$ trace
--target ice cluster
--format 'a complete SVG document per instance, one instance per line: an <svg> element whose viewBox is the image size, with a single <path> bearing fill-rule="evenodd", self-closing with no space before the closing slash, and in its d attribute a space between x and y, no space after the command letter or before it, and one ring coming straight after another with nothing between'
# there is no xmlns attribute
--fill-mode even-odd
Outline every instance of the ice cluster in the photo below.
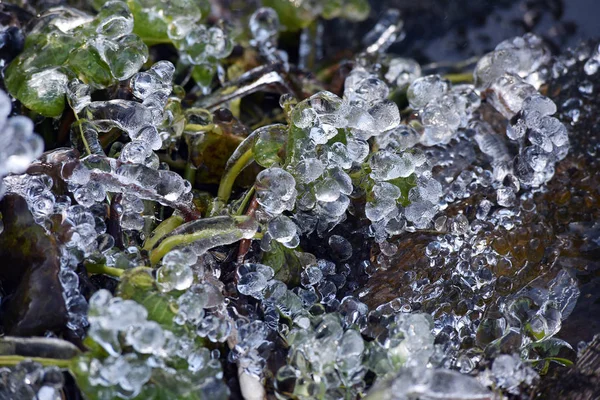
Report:
<svg viewBox="0 0 600 400"><path fill-rule="evenodd" d="M364 0L326 0L315 2L308 0L297 0L293 2L283 2L276 0L266 0L262 3L267 6L272 7L278 12L281 17L287 19L287 27L295 30L306 27L312 21L320 17L327 19L339 18L343 18L355 21L360 21L367 18L370 10L368 1Z"/></svg>
<svg viewBox="0 0 600 400"><path fill-rule="evenodd" d="M27 168L31 162L41 155L44 146L43 141L38 135L33 132L33 122L24 116L9 117L12 107L10 99L4 92L0 90L0 179L10 174L16 174L23 173ZM1 199L5 191L4 184L0 181L0 197ZM45 208L45 204L40 207Z"/></svg>
<svg viewBox="0 0 600 400"><path fill-rule="evenodd" d="M592 55L586 61L584 66L584 70L587 75L592 76L596 74L600 68L600 45L598 45L594 50Z"/></svg>
<svg viewBox="0 0 600 400"><path fill-rule="evenodd" d="M158 157L153 151L161 148L162 142L160 129L166 116L165 109L171 90L174 67L170 62L162 61L155 64L147 71L138 73L131 78L132 93L142 102L119 100L89 103L84 110L91 126L90 130L103 131L117 128L127 133L131 140L121 148L118 160L103 158L103 155L91 155L82 161L85 167L76 168L73 174L66 179L71 185L77 201L81 204L88 206L103 200L107 192L124 193L121 202L122 209L121 224L124 230L140 231L144 225L144 205L141 199L156 200L160 198L167 202L188 202L191 186L178 175L169 171L159 169L160 165ZM129 185L138 185L142 191L135 195L127 193Z"/></svg>
<svg viewBox="0 0 600 400"><path fill-rule="evenodd" d="M0 398L7 399L25 399L48 400L58 400L62 399L62 389L65 382L63 374L60 368L52 366L44 367L39 363L31 361L22 361L13 368L3 367L0 370Z"/></svg>
<svg viewBox="0 0 600 400"><path fill-rule="evenodd" d="M153 200L165 205L189 204L191 200L191 185L177 174L164 169L154 151L160 149L163 144L162 137L169 137L162 129L171 115L165 109L171 92L174 67L169 61L159 61L146 71L135 74L131 79L131 86L134 96L141 101L115 100L90 102L84 105L82 112L89 122L86 126L86 137L97 139L97 134L115 128L127 133L131 141L122 146L118 159L105 157L101 150L82 159L81 163L63 173L63 178L69 183L69 187L78 203L88 207L103 201L108 193L123 193L120 203L120 217L122 228L128 231L140 231L144 226L144 216L145 206L142 200Z"/></svg>
<svg viewBox="0 0 600 400"><path fill-rule="evenodd" d="M422 76L422 72L420 64L413 59L396 57L391 59L386 63L388 68L384 76L385 80L392 86L400 90L406 90L413 81Z"/></svg>
<svg viewBox="0 0 600 400"><path fill-rule="evenodd" d="M437 75L429 75L413 81L408 89L407 94L411 108L419 111L420 120L423 126L423 134L420 141L427 146L449 143L456 136L459 129L466 128L474 113L479 107L482 101L479 94L472 85L467 84L452 86L450 82Z"/></svg>
<svg viewBox="0 0 600 400"><path fill-rule="evenodd" d="M442 195L441 185L432 177L431 167L422 151L414 147L419 141L419 134L409 125L400 125L400 114L396 104L387 99L389 92L388 84L358 64L346 79L343 99L329 92L320 92L294 106L287 97L281 100L283 108L291 107L288 152L285 159L272 159L269 164L256 160L267 168L257 175L256 184L257 199L268 227L262 246L266 252L270 249L270 241L275 240L292 249L299 244L299 235L316 231L322 234L344 220L352 198L368 193L365 214L372 223L372 235L388 252L393 253L393 246L385 244L386 239L407 229L426 229L439 209L439 201ZM261 142L268 142L266 133L281 128L277 125L257 129L245 142L254 143L256 153L268 147L257 148ZM474 91L459 88L453 98L469 97L474 104L469 110L469 114L480 104ZM372 152L368 140L374 136L380 150Z"/></svg>
<svg viewBox="0 0 600 400"><path fill-rule="evenodd" d="M63 288L63 296L68 314L67 327L81 337L84 336L87 325L87 302L79 290L79 278L75 271L80 263L86 258L96 258L104 253L109 254L114 244L114 238L106 233L105 210L101 206L90 210L80 205L71 205L71 199L67 196L55 196L52 191L53 185L53 179L49 176L44 174L34 175L22 174L9 176L3 179L8 191L20 195L26 200L29 208L36 222L50 231L58 228L52 220L54 216L60 216L62 228L67 233L59 248L61 253L59 261L60 265L59 279Z"/></svg>
<svg viewBox="0 0 600 400"><path fill-rule="evenodd" d="M203 0L197 1L173 1L166 3L159 0L143 0L129 3L135 18L135 32L144 37L146 41L152 44L163 43L172 43L179 52L180 60L184 63L194 67L194 78L200 86L207 90L219 65L219 61L229 55L233 48L233 42L225 27L217 25L209 26L202 23L211 8L209 2ZM94 0L93 4L98 10L111 3L111 0Z"/></svg>
<svg viewBox="0 0 600 400"><path fill-rule="evenodd" d="M230 339L234 331L234 321L227 315L225 298L222 293L222 287L221 283L211 278L208 272L199 278L199 282L193 285L188 289L176 300L177 314L174 319L174 323L184 326L200 337L205 338L214 343L222 343Z"/></svg>
<svg viewBox="0 0 600 400"><path fill-rule="evenodd" d="M487 100L494 108L510 121L506 134L509 140L518 144L519 151L513 165L509 165L509 169L499 176L498 180L503 180L507 174L515 176L520 184L515 189L507 188L498 191L499 200L510 195L509 191L518 192L520 185L531 187L538 187L548 181L554 174L554 165L567 156L569 144L567 128L556 118L552 116L556 113L556 106L553 101L540 94L537 90L548 74L546 66L550 60L549 51L540 38L534 35L526 35L501 42L493 52L486 55L478 62L474 74L478 89L485 91Z"/></svg>
<svg viewBox="0 0 600 400"><path fill-rule="evenodd" d="M378 328L374 332L368 321L369 310L365 304L350 296L337 301L335 293L344 286L348 271L335 272L339 269L334 262L319 259L316 264L307 265L301 276L301 287L289 290L283 282L273 278L273 269L263 264L245 264L238 269L238 292L260 300L265 321L242 325L242 337L251 337L255 346L252 352L250 345L235 349L236 354L242 352L246 358L244 365L251 366L254 374L258 375L265 364L265 358L269 353L272 345L268 339L270 331L284 334L290 347L287 365L280 368L276 376L276 384L279 391L291 393L302 399L314 398L320 395L333 399L357 395L365 390L365 375L370 371L382 378L393 374L402 368L425 365L434 351L434 346L431 320L425 314L395 314L384 317L375 313ZM371 342L364 339L360 332L375 339ZM282 314L291 324L279 322Z"/></svg>
<svg viewBox="0 0 600 400"><path fill-rule="evenodd" d="M237 363L239 367L252 376L261 377L263 374L269 357L274 344L268 337L271 331L265 322L259 320L248 322L238 319L236 329L235 344L228 356L228 361Z"/></svg>
<svg viewBox="0 0 600 400"><path fill-rule="evenodd" d="M269 62L283 62L287 67L288 56L286 52L277 49L277 45L279 34L281 28L279 18L275 10L268 7L261 7L250 16L249 27L253 38L250 42L251 45L258 49L261 55Z"/></svg>
<svg viewBox="0 0 600 400"><path fill-rule="evenodd" d="M408 400L417 398L428 399L449 399L482 400L493 399L494 395L476 379L470 376L462 374L456 371L445 369L430 369L421 367L404 368L395 376L384 381L376 384L367 399L400 400Z"/></svg>
<svg viewBox="0 0 600 400"><path fill-rule="evenodd" d="M269 240L275 240L292 249L299 244L298 235L316 231L321 234L345 219L351 196L360 188L350 175L352 171L360 170L362 164L366 162L370 151L368 139L398 127L400 122L400 116L397 105L387 99L389 91L386 83L362 67L356 67L347 79L343 99L329 92L320 92L301 102L292 106L289 145L285 161L281 160L260 173L256 181L257 198L268 224L267 234L263 242L263 249L269 249ZM247 138L257 143L265 128ZM393 179L403 175L390 173L381 179ZM285 108L290 106L289 99L284 97L281 104Z"/></svg>
<svg viewBox="0 0 600 400"><path fill-rule="evenodd" d="M167 206L171 206L177 209L190 204L191 200L191 184L175 173L168 170L159 169L157 164L149 166L142 164L124 163L119 160L98 155L91 155L83 158L72 170L63 169L63 178L67 181L76 201L81 205L88 207L104 200L108 193L124 193L123 202L119 210L121 214L121 224L124 230L140 230L144 224L142 214L144 210L143 200L151 200Z"/></svg>
<svg viewBox="0 0 600 400"><path fill-rule="evenodd" d="M89 336L109 354L105 359L81 357L77 364L77 372L89 374L90 385L104 387L103 394L128 398L136 397L156 372L164 379L177 373L177 388L168 387L183 397L191 392L209 394L215 398L226 398L229 392L221 379L222 374L220 361L213 358L209 350L200 346L187 336L174 333L149 318L147 309L134 301L112 296L108 291L101 289L93 295L90 301L89 319L90 323ZM172 370L178 361L188 364L187 372ZM132 349L125 352L125 348Z"/></svg>

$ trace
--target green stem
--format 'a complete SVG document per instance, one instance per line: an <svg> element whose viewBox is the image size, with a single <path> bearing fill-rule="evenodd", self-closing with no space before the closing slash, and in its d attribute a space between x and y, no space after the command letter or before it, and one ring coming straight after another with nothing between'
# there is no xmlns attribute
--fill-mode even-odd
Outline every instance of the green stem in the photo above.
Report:
<svg viewBox="0 0 600 400"><path fill-rule="evenodd" d="M0 357L0 366L7 366L5 367L15 366L21 362L26 361L33 361L38 363L46 367L51 366L55 366L61 368L68 368L72 361L69 359L41 358L43 357L27 357L15 355L5 355Z"/></svg>
<svg viewBox="0 0 600 400"><path fill-rule="evenodd" d="M184 131L189 132L207 132L212 130L216 127L215 126L214 124L205 125L193 124L186 124L184 128Z"/></svg>
<svg viewBox="0 0 600 400"><path fill-rule="evenodd" d="M172 215L172 216L164 220L153 232L151 237L147 239L144 245L143 250L149 251L163 238L179 226L184 223L184 219L180 216L176 215Z"/></svg>
<svg viewBox="0 0 600 400"><path fill-rule="evenodd" d="M473 77L473 73L471 72L466 72L468 73L464 73L450 74L444 75L444 78L448 80L454 84L459 83L472 83L474 79Z"/></svg>
<svg viewBox="0 0 600 400"><path fill-rule="evenodd" d="M240 232L238 228L233 228L231 229L208 229L202 230L188 234L174 235L166 238L154 249L150 253L150 259L151 265L155 265L170 251L175 247L184 246L200 240L213 238L218 235L221 235Z"/></svg>
<svg viewBox="0 0 600 400"><path fill-rule="evenodd" d="M189 181L192 185L193 186L195 182L195 179L197 168L193 166L194 165L190 162L189 161L186 165L184 172L184 178Z"/></svg>
<svg viewBox="0 0 600 400"><path fill-rule="evenodd" d="M248 149L235 163L223 176L220 182L218 191L217 198L222 205L227 204L230 197L232 191L233 185L237 177L241 172L254 157L252 149Z"/></svg>
<svg viewBox="0 0 600 400"><path fill-rule="evenodd" d="M255 190L255 186L254 185L248 190L234 215L243 215L246 209L254 194Z"/></svg>
<svg viewBox="0 0 600 400"><path fill-rule="evenodd" d="M141 37L142 41L148 46L151 46L159 44L172 44L172 42L171 40L167 38L167 39L147 38Z"/></svg>
<svg viewBox="0 0 600 400"><path fill-rule="evenodd" d="M88 143L84 135L81 122L78 116L76 111L72 108L80 133L80 135L87 153L89 155L93 154L92 153Z"/></svg>
<svg viewBox="0 0 600 400"><path fill-rule="evenodd" d="M88 273L95 274L103 274L115 277L121 277L124 272L124 270L118 268L110 267L102 264L88 263L85 266Z"/></svg>

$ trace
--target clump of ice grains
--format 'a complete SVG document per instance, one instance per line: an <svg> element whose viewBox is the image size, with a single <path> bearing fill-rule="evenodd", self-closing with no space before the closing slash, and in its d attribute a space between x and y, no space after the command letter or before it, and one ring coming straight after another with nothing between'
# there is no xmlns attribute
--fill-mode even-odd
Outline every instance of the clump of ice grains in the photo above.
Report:
<svg viewBox="0 0 600 400"><path fill-rule="evenodd" d="M40 363L29 360L21 362L13 368L4 367L0 368L0 379L3 383L0 386L0 397L4 399L28 399L53 400L60 399L62 395L62 389L65 382L63 372L60 368L53 366L44 367Z"/></svg>
<svg viewBox="0 0 600 400"><path fill-rule="evenodd" d="M337 300L335 293L344 286L349 271L339 270L334 262L319 260L314 264L308 265L301 276L301 287L290 289L282 282L274 278L274 272L269 266L253 263L243 264L238 270L238 289L241 294L258 300L264 316L260 323L243 324L238 334L242 343L235 347L234 359L243 362L244 367L256 375L262 375L270 345L268 338L271 332L283 335L289 345L288 363L277 371L275 385L280 392L291 392L300 399L311 399L324 392L326 398L355 397L366 390L365 376L370 371L380 378L391 376L404 368L412 368L426 364L434 351L434 339L431 318L424 314L403 314L389 315L387 320L381 322L373 341L365 340L361 332L372 335L368 321L368 308L365 304L350 296ZM291 327L278 322L280 314L291 320Z"/></svg>
<svg viewBox="0 0 600 400"><path fill-rule="evenodd" d="M529 187L538 187L552 178L555 164L566 157L569 147L568 133L566 128L554 115L557 109L553 101L542 95L537 91L547 73L547 69L541 68L550 62L550 53L540 38L534 35L527 35L499 43L495 50L482 58L477 64L474 75L478 89L485 93L488 101L494 108L510 121L506 134L508 139L518 144L518 153L514 160L514 165L510 165L505 174L514 174L522 185ZM499 193L499 202L510 202L503 193ZM498 179L505 179L501 175Z"/></svg>
<svg viewBox="0 0 600 400"><path fill-rule="evenodd" d="M9 117L12 107L10 99L7 94L0 90L0 179L10 174L16 174L23 173L34 159L40 156L43 151L44 144L42 138L35 134L33 130L33 122L26 117L21 116ZM0 199L5 194L4 185L0 180Z"/></svg>
<svg viewBox="0 0 600 400"><path fill-rule="evenodd" d="M468 84L452 86L450 82L437 75L430 75L414 80L408 89L407 95L411 108L419 111L420 119L424 129L421 141L426 146L449 143L451 139L455 138L459 128L466 128L474 113L480 106L481 100L473 85Z"/></svg>
<svg viewBox="0 0 600 400"><path fill-rule="evenodd" d="M155 151L163 146L163 138L169 138L166 126L169 115L165 110L172 88L172 81L175 68L169 61L159 61L146 71L135 74L131 79L132 92L138 101L120 100L78 102L81 111L91 122L85 126L87 138L97 138L97 134L117 127L127 134L131 141L122 146L118 159L106 158L101 149L82 159L81 164L63 178L69 183L75 199L79 204L88 207L105 199L107 193L123 193L121 204L121 225L125 231L140 231L144 226L144 205L142 200L152 200L171 207L174 203L189 204L191 200L191 185L178 174L162 167ZM74 97L72 103L76 102L81 97Z"/></svg>
<svg viewBox="0 0 600 400"><path fill-rule="evenodd" d="M401 232L408 226L420 228L426 227L438 210L437 204L442 194L440 184L431 177L431 169L422 151L412 148L418 141L418 135L413 129L400 124L400 115L397 105L388 99L390 91L388 85L374 73L359 65L354 69L346 80L343 99L330 92L320 92L293 106L290 115L291 125L288 129L291 143L285 160L266 169L259 174L256 181L257 199L268 227L263 246L263 250L269 250L269 240L275 240L293 249L299 242L298 235L315 231L322 234L344 220L352 197L367 195L366 215L372 222L372 234L378 242L384 242L388 236ZM378 152L372 153L369 138L381 139ZM282 107L288 107L288 99L282 97ZM260 137L262 130L253 134Z"/></svg>
<svg viewBox="0 0 600 400"><path fill-rule="evenodd" d="M385 253L394 254L395 247L385 242L388 237L407 230L427 228L440 209L442 185L432 177L431 166L422 150L422 146L447 145L461 133L469 129L476 131L475 139L480 149L491 161L499 206L512 206L521 187L538 187L552 178L555 163L566 156L568 149L567 129L553 116L557 107L535 89L545 75L538 70L549 61L548 52L539 38L529 35L501 43L495 51L481 60L475 72L475 85L454 85L437 75L420 77L421 71L413 61L404 59L389 59L385 78L394 85L406 87L410 106L418 113L420 126L401 124L397 106L387 98L391 90L384 81L359 63L346 80L343 99L328 92L321 92L294 106L291 112L290 136L293 142L284 164L274 165L260 173L257 179L257 196L268 221L272 219L263 246L266 251L272 238L292 248L300 242L296 235L315 231L322 233L344 220L352 197L367 192L366 216L372 222L371 233ZM518 154L510 154L505 138L492 132L488 125L479 121L478 109L481 105L481 93L485 93L488 102L510 121L506 138L517 143ZM372 137L379 149L373 153L368 141ZM368 172L367 178L355 172L361 169Z"/></svg>
<svg viewBox="0 0 600 400"><path fill-rule="evenodd" d="M206 394L211 393L211 398L222 399L227 398L228 390L222 380L221 363L213 357L210 350L194 342L192 337L171 331L155 321L148 319L148 310L134 301L112 296L107 290L101 289L90 298L89 319L90 323L89 336L109 355L103 359L81 356L74 368L79 373L89 375L90 385L104 387L104 393L113 397L130 398L137 396L155 372L161 376L161 380L177 379L178 388L170 388L183 397L191 392ZM195 310L191 310L180 300L181 313L187 312L188 318L190 312L203 313L202 305L210 306L210 295L204 294L203 302L194 303ZM187 365L187 369L174 370L170 365L182 365Z"/></svg>

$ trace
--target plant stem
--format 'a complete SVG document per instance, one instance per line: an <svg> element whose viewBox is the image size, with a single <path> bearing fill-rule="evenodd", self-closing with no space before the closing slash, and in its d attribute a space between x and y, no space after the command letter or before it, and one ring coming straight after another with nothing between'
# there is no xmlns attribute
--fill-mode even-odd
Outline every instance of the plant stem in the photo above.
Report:
<svg viewBox="0 0 600 400"><path fill-rule="evenodd" d="M228 228L209 228L186 234L173 235L165 238L159 245L150 252L150 259L151 265L155 265L170 251L175 247L188 245L195 242L203 240L208 241L206 244L213 247L215 246L215 238L222 237L224 236L233 239L228 243L230 244L243 239L243 235L239 228L235 226ZM241 221L248 220L248 217L240 217L232 216L232 218L237 221Z"/></svg>
<svg viewBox="0 0 600 400"><path fill-rule="evenodd" d="M80 135L87 153L89 155L93 154L92 153L86 138L85 138L80 119L79 118L76 111L72 109L73 112L80 132Z"/></svg>
<svg viewBox="0 0 600 400"><path fill-rule="evenodd" d="M254 157L253 150L249 149L243 154L241 156L235 163L223 176L220 182L218 191L217 198L221 204L226 205L230 197L233 185L237 177L240 173Z"/></svg>
<svg viewBox="0 0 600 400"><path fill-rule="evenodd" d="M211 124L207 125L191 124L186 124L184 128L184 131L191 132L206 132L210 131L214 129L215 125L211 123Z"/></svg>
<svg viewBox="0 0 600 400"><path fill-rule="evenodd" d="M194 165L190 162L189 161L186 165L184 173L184 178L189 181L192 185L193 187L195 180L197 168L193 166Z"/></svg>
<svg viewBox="0 0 600 400"><path fill-rule="evenodd" d="M248 190L234 215L243 215L246 209L254 194L255 190L255 186L254 185Z"/></svg>
<svg viewBox="0 0 600 400"><path fill-rule="evenodd" d="M263 239L264 235L264 233L262 232L259 232L255 233L252 239L259 240Z"/></svg>
<svg viewBox="0 0 600 400"><path fill-rule="evenodd" d="M151 46L159 44L172 44L172 41L169 39L146 38L142 37L141 37L142 41L148 46Z"/></svg>
<svg viewBox="0 0 600 400"><path fill-rule="evenodd" d="M148 251L152 249L157 243L169 233L182 224L183 224L184 220L183 218L177 215L173 215L166 219L157 226L153 232L151 237L147 239L144 245L143 249Z"/></svg>
<svg viewBox="0 0 600 400"><path fill-rule="evenodd" d="M444 75L444 78L448 80L454 84L459 83L472 83L474 79L473 77L473 73L472 72L468 72L466 73L448 74Z"/></svg>
<svg viewBox="0 0 600 400"><path fill-rule="evenodd" d="M124 272L124 270L117 268L107 266L103 264L87 263L89 264L85 264L86 269L88 273L95 274L103 274L115 277L121 277Z"/></svg>
<svg viewBox="0 0 600 400"><path fill-rule="evenodd" d="M38 363L46 367L49 366L55 366L61 368L68 368L71 363L70 359L43 358L41 357L27 357L15 355L5 355L0 357L0 366L7 366L5 367L15 366L21 362L26 361L33 361Z"/></svg>
<svg viewBox="0 0 600 400"><path fill-rule="evenodd" d="M199 240L211 237L217 234L214 230L210 229L204 231L200 231L188 234L176 235L165 238L155 249L150 252L150 259L151 265L156 265L169 251L178 246L187 245Z"/></svg>

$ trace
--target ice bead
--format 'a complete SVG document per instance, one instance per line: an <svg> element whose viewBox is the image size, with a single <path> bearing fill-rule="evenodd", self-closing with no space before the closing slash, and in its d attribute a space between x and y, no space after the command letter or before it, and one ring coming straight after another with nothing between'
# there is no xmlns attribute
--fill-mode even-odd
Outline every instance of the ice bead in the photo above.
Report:
<svg viewBox="0 0 600 400"><path fill-rule="evenodd" d="M4 92L0 91L0 177L4 176L11 173L20 173L24 172L32 161L41 155L44 144L42 139L33 132L33 125L32 121L25 117L21 116L6 118L10 111L11 105L9 98Z"/></svg>
<svg viewBox="0 0 600 400"><path fill-rule="evenodd" d="M270 236L277 241L283 244L287 244L293 241L296 242L299 240L298 237L297 228L293 221L288 217L281 215L279 215L269 221L267 230Z"/></svg>
<svg viewBox="0 0 600 400"><path fill-rule="evenodd" d="M154 354L160 351L165 343L166 338L160 325L154 321L147 321L141 324L132 326L131 328L127 330L126 337L127 343L133 347L138 352L144 354Z"/></svg>
<svg viewBox="0 0 600 400"><path fill-rule="evenodd" d="M157 270L157 282L160 289L165 292L173 290L184 290L189 288L192 284L194 279L194 275L190 266L196 263L197 257L191 250L188 249L184 250L172 250L164 256L161 267Z"/></svg>
<svg viewBox="0 0 600 400"><path fill-rule="evenodd" d="M535 95L537 92L534 87L524 81L519 76L506 73L500 76L490 83L490 95L488 98L489 102L503 115L509 119L522 110L525 100L531 96Z"/></svg>
<svg viewBox="0 0 600 400"><path fill-rule="evenodd" d="M295 187L296 183L293 176L288 172L280 168L267 168L260 172L256 179L256 186L257 200L262 207L270 214L275 215L281 214L284 210L292 210L295 204L297 192Z"/></svg>
<svg viewBox="0 0 600 400"><path fill-rule="evenodd" d="M400 90L404 90L415 80L421 77L421 67L415 60L406 58L393 58L389 63L388 70L385 75L385 79L396 86Z"/></svg>
<svg viewBox="0 0 600 400"><path fill-rule="evenodd" d="M81 112L87 105L91 103L91 90L90 86L83 83L77 79L72 79L67 85L66 92L68 101L70 105L73 109L75 113Z"/></svg>
<svg viewBox="0 0 600 400"><path fill-rule="evenodd" d="M400 177L409 177L415 170L415 165L411 157L405 154L399 155L388 151L382 150L373 155L370 161L372 178L376 180L391 180Z"/></svg>
<svg viewBox="0 0 600 400"><path fill-rule="evenodd" d="M410 106L416 110L422 109L430 103L440 98L449 91L450 85L448 81L443 79L438 75L430 75L414 80L408 89L407 94Z"/></svg>
<svg viewBox="0 0 600 400"><path fill-rule="evenodd" d="M123 100L110 100L108 101L102 101L92 102L86 109L89 119L94 121L94 125L101 131L107 131L115 127L120 129L135 137L141 129L149 124L153 117L151 111L141 104L136 102Z"/></svg>
<svg viewBox="0 0 600 400"><path fill-rule="evenodd" d="M533 34L526 34L525 36L512 38L500 43L493 52L487 54L480 59L475 68L474 75L476 86L481 89L487 88L495 81L505 74L513 74L522 78L532 77L530 84L535 84L537 88L542 83L533 78L533 73L543 65L550 61L550 52L541 39Z"/></svg>
<svg viewBox="0 0 600 400"><path fill-rule="evenodd" d="M298 180L303 183L310 183L316 180L322 175L324 171L324 167L323 163L319 160L315 158L308 158L299 162L296 166L294 171L296 175Z"/></svg>
<svg viewBox="0 0 600 400"><path fill-rule="evenodd" d="M250 30L254 38L254 40L258 46L274 42L278 35L280 27L279 17L273 8L263 7L255 11L251 16L249 24Z"/></svg>

